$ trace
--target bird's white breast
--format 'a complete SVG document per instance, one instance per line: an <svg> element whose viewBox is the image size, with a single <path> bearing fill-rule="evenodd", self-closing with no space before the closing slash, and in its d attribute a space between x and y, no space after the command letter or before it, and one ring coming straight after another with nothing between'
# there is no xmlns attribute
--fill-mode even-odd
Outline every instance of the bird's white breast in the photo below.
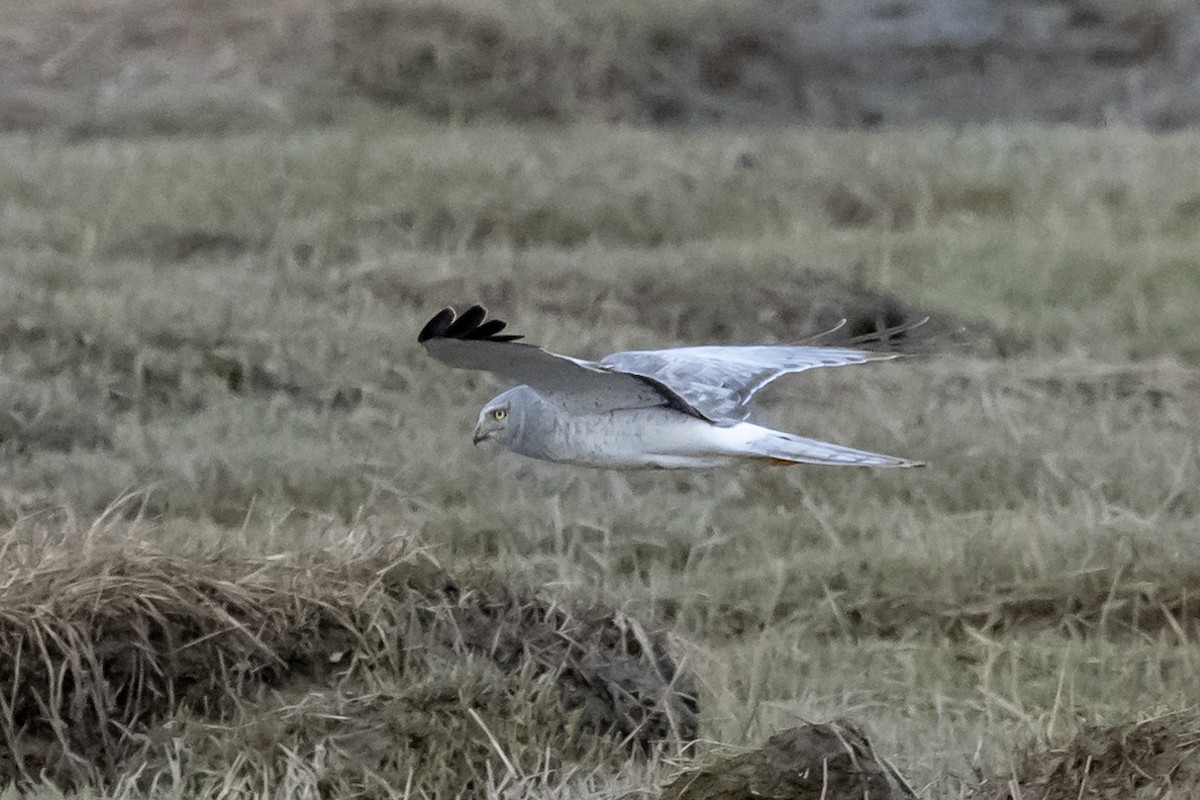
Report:
<svg viewBox="0 0 1200 800"><path fill-rule="evenodd" d="M554 450L546 454L552 460L594 467L620 468L638 468L655 467L668 468L713 466L730 462L733 458L727 440L733 428L718 428L706 421L665 408L647 408L613 411L601 414L577 416L562 420Z"/></svg>

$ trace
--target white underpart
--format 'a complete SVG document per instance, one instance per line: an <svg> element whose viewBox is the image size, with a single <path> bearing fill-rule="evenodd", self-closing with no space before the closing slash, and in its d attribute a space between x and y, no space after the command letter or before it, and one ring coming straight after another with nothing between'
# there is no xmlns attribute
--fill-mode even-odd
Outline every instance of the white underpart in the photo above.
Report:
<svg viewBox="0 0 1200 800"><path fill-rule="evenodd" d="M616 410L601 414L575 416L561 421L554 435L540 441L547 448L538 456L554 461L601 468L690 468L719 466L747 460L763 460L830 465L896 467L917 466L915 462L788 434L747 422L741 422L724 427L665 408Z"/></svg>

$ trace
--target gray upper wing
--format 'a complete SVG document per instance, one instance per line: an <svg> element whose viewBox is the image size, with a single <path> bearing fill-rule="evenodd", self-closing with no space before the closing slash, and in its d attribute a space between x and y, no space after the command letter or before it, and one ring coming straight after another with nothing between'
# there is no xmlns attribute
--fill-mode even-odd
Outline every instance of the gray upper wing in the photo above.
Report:
<svg viewBox="0 0 1200 800"><path fill-rule="evenodd" d="M418 335L418 340L434 358L456 368L487 371L516 384L528 385L576 413L600 413L617 409L668 406L695 416L702 416L678 394L653 376L636 374L604 364L551 353L537 346L514 341L522 336L499 333L507 326L502 320L486 318L486 309L476 304L458 316L451 308L444 309L432 318Z"/></svg>
<svg viewBox="0 0 1200 800"><path fill-rule="evenodd" d="M745 346L696 346L647 351L629 351L610 354L599 363L605 367L653 378L670 388L707 419L717 421L735 421L749 417L749 404L755 393L780 376L816 368L848 365L895 358L897 354L847 348L789 345L749 345Z"/></svg>

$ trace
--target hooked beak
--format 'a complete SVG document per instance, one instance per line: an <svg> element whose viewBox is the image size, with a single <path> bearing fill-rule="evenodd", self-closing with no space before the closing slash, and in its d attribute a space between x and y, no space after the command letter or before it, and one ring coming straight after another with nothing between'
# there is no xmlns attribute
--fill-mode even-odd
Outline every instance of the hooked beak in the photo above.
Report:
<svg viewBox="0 0 1200 800"><path fill-rule="evenodd" d="M473 444L477 446L481 442L486 440L492 436L494 432L488 431L484 431L481 426L477 426L474 431L472 438Z"/></svg>
<svg viewBox="0 0 1200 800"><path fill-rule="evenodd" d="M475 445L486 440L492 439L502 434L505 429L504 423L500 420L496 420L492 414L481 414L473 433L472 440Z"/></svg>

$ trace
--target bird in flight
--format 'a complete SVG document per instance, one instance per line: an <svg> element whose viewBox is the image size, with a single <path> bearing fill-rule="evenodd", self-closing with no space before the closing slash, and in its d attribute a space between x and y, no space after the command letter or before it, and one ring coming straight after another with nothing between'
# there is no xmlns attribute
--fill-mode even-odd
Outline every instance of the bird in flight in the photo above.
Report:
<svg viewBox="0 0 1200 800"><path fill-rule="evenodd" d="M897 354L838 347L794 345L698 346L613 353L596 362L556 354L518 340L523 336L502 333L507 323L487 316L485 308L476 304L458 316L452 308L444 308L423 327L417 339L435 359L456 368L487 371L518 385L489 400L480 413L473 437L475 444L492 439L515 453L538 459L599 468L698 468L752 462L781 465L800 464L890 467L920 467L920 462L870 452L770 429L750 421L750 402L757 392L780 376L821 367L834 367L895 358Z"/></svg>

